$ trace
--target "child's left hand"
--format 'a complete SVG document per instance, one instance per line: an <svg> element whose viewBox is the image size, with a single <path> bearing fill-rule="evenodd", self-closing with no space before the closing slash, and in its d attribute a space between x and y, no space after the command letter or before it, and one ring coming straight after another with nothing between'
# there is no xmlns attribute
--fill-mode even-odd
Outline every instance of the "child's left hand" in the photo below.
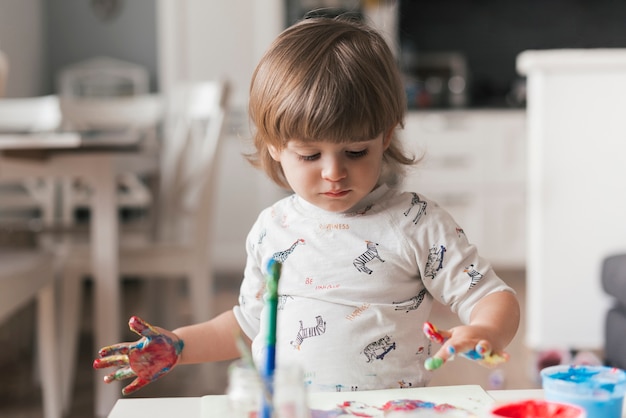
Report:
<svg viewBox="0 0 626 418"><path fill-rule="evenodd" d="M139 317L133 316L129 321L129 326L131 330L143 338L133 343L120 343L102 348L99 352L100 357L94 361L93 367L99 369L116 366L117 370L104 377L105 383L110 383L115 380L121 380L133 377L136 378L121 391L125 395L132 393L168 373L179 361L184 344L176 335L168 331L154 327Z"/></svg>
<svg viewBox="0 0 626 418"><path fill-rule="evenodd" d="M443 345L434 356L426 359L424 366L428 370L434 370L440 367L447 361L453 359L455 354L460 351L462 356L475 361L484 366L489 367L494 367L507 361L509 357L507 353L493 353L490 342L483 339L473 342L473 346L467 346L467 342L458 337L451 331L437 329L434 325L429 322L425 322L423 328L424 334L432 341ZM458 341L453 344L456 339ZM467 338L462 339L467 340Z"/></svg>

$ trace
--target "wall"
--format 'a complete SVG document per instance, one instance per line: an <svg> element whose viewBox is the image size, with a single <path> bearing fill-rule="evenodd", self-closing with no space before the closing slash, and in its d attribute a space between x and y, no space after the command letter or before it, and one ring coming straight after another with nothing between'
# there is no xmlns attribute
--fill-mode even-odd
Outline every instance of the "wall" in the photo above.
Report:
<svg viewBox="0 0 626 418"><path fill-rule="evenodd" d="M9 57L11 69L7 93L7 97L23 97L55 93L55 78L59 69L71 63L100 55L107 55L139 64L147 67L151 75L152 90L157 90L158 70L157 61L156 2L152 0L141 0L123 1L121 13L110 21L104 22L98 19L90 7L91 1L19 0L0 0L0 47Z"/></svg>
<svg viewBox="0 0 626 418"><path fill-rule="evenodd" d="M181 81L221 78L229 80L232 85L231 105L240 110L246 107L249 82L256 63L273 39L283 27L283 10L281 0L231 0L227 2L218 2L202 0L158 0L160 66L166 71L161 78L163 86L169 86Z"/></svg>
<svg viewBox="0 0 626 418"><path fill-rule="evenodd" d="M49 89L54 92L55 78L59 70L68 64L98 56L104 55L139 64L147 68L151 76L151 90L156 91L159 76L157 64L157 39L156 2L152 0L123 0L120 14L109 21L100 20L91 8L91 1L65 1L47 0L47 56L49 70L46 82Z"/></svg>
<svg viewBox="0 0 626 418"><path fill-rule="evenodd" d="M44 40L45 25L43 0L0 0L0 49L6 54L9 61L10 69L8 83L6 90L6 97L25 97L37 95L45 92L44 81L47 67L44 55L45 45Z"/></svg>

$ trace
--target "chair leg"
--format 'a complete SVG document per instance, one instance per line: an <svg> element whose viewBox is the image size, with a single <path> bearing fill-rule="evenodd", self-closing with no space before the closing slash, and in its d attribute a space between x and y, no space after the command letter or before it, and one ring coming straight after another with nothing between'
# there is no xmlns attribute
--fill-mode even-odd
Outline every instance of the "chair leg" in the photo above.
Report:
<svg viewBox="0 0 626 418"><path fill-rule="evenodd" d="M180 316L177 307L177 298L179 281L163 280L155 277L144 280L142 284L142 298L139 302L140 306L134 308L143 310L144 316L151 324L171 330L179 327L182 325L188 325L188 322L181 323Z"/></svg>
<svg viewBox="0 0 626 418"><path fill-rule="evenodd" d="M82 275L75 272L65 271L62 278L61 285L62 290L61 299L60 343L61 351L60 355L61 375L62 404L64 413L69 412L71 406L75 375L78 346L78 339L80 332L80 322L82 306Z"/></svg>
<svg viewBox="0 0 626 418"><path fill-rule="evenodd" d="M213 274L207 265L201 268L197 268L190 274L189 281L189 287L192 310L195 324L206 321L212 318L214 302L214 283Z"/></svg>
<svg viewBox="0 0 626 418"><path fill-rule="evenodd" d="M202 267L196 268L189 278L189 289L194 323L199 323L211 319L214 314L214 298L214 276L209 266L199 263ZM199 364L197 370L199 382L197 383L204 389L206 394L213 393L217 393L216 389L219 385L215 378L215 364L211 363Z"/></svg>
<svg viewBox="0 0 626 418"><path fill-rule="evenodd" d="M59 382L59 356L57 339L54 284L50 284L38 292L37 313L38 359L41 371L42 387L44 418L61 418L62 414L62 392Z"/></svg>

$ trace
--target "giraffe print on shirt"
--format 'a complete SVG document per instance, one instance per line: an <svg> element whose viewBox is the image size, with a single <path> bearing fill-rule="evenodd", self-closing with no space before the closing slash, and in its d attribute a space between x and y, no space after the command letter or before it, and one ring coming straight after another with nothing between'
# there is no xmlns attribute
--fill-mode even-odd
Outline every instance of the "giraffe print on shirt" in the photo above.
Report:
<svg viewBox="0 0 626 418"><path fill-rule="evenodd" d="M287 250L275 252L272 256L272 259L278 262L283 263L284 263L288 256L294 251L297 246L301 244L303 245L305 244L305 240L300 238L293 243L290 248L287 249Z"/></svg>

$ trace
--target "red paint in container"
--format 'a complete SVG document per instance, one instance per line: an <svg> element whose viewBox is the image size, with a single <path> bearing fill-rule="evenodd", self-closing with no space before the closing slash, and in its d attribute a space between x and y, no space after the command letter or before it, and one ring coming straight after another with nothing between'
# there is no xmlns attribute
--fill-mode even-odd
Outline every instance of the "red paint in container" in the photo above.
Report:
<svg viewBox="0 0 626 418"><path fill-rule="evenodd" d="M528 400L494 407L491 411L492 417L513 418L586 418L586 413L584 409L578 406L568 404L537 400Z"/></svg>

